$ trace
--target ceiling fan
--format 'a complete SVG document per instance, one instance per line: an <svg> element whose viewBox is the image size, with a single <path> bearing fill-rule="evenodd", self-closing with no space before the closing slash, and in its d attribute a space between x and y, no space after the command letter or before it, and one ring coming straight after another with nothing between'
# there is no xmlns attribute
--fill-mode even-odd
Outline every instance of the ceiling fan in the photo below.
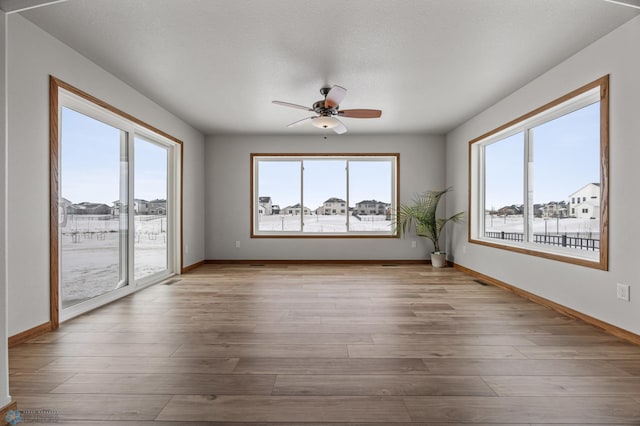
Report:
<svg viewBox="0 0 640 426"><path fill-rule="evenodd" d="M335 85L332 87L324 87L320 89L320 93L324 96L325 99L315 102L311 108L296 104L279 101L272 101L273 104L314 112L319 115L305 118L292 123L286 127L296 126L309 121L316 127L326 129L332 129L335 133L340 134L346 133L347 129L341 121L335 116L351 118L378 118L382 115L382 110L368 109L361 109L339 110L339 105L345 97L347 90L340 86Z"/></svg>

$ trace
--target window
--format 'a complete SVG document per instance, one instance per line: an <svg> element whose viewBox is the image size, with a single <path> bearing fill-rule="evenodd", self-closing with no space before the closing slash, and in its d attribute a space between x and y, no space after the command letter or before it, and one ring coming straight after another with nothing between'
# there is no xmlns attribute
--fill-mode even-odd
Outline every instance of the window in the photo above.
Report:
<svg viewBox="0 0 640 426"><path fill-rule="evenodd" d="M129 285L128 278L128 248L127 239L130 229L123 206L127 205L129 151L127 142L128 134L125 130L98 120L62 105L60 113L60 190L61 194L59 227L60 290L62 312L73 306Z"/></svg>
<svg viewBox="0 0 640 426"><path fill-rule="evenodd" d="M52 323L55 328L60 320L68 319L180 272L181 263L180 218L180 163L182 143L73 87L52 77L51 84L51 217L59 220L51 220L51 269L51 287Z"/></svg>
<svg viewBox="0 0 640 426"><path fill-rule="evenodd" d="M362 214L360 207L366 202L381 203L393 210L397 204L397 174L399 154L308 154L303 156L283 154L251 154L252 188L252 214L251 237L285 236L289 237L302 236L353 237L364 236L395 237L392 227L391 215ZM285 207L278 212L267 214L259 212L259 200L269 196L272 202Z"/></svg>
<svg viewBox="0 0 640 426"><path fill-rule="evenodd" d="M167 206L169 182L168 177L168 165L170 150L168 146L154 141L152 139L135 136L134 141L134 225L134 261L135 267L134 276L136 280L167 270L168 266L167 235ZM140 203L136 210L136 202Z"/></svg>
<svg viewBox="0 0 640 426"><path fill-rule="evenodd" d="M606 270L608 242L608 76L605 76L470 142L470 205L469 242ZM577 209L573 206L583 204Z"/></svg>

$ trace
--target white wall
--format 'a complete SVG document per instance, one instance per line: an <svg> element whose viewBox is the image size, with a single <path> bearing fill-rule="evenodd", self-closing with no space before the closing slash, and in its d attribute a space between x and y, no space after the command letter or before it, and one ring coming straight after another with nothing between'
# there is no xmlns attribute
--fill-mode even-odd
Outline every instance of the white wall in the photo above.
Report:
<svg viewBox="0 0 640 426"><path fill-rule="evenodd" d="M8 29L8 108L9 114L8 185L8 242L9 334L13 335L49 321L49 87L49 74L53 75L184 141L184 245L189 247L189 252L185 254L185 266L204 259L204 239L201 231L204 227L203 176L204 139L201 134L147 98L20 16L16 14L9 16Z"/></svg>
<svg viewBox="0 0 640 426"><path fill-rule="evenodd" d="M638 277L638 213L640 206L637 184L640 180L638 161L640 157L640 121L637 116L640 109L640 56L637 51L640 38L640 17L632 20L565 61L498 103L447 134L447 183L459 189L448 200L447 211L467 210L468 170L468 141L606 74L610 74L610 231L609 272L601 271L468 243L466 227L457 227L449 244L456 263L472 269L640 335L640 281ZM618 282L631 285L631 302L617 301L615 287Z"/></svg>
<svg viewBox="0 0 640 426"><path fill-rule="evenodd" d="M9 392L8 361L8 331L7 322L8 318L7 311L8 304L7 297L6 254L6 225L5 221L6 215L6 159L7 138L6 107L6 41L7 15L0 11L0 408L4 407L12 401ZM5 420L0 419L0 423Z"/></svg>
<svg viewBox="0 0 640 426"><path fill-rule="evenodd" d="M292 239L250 238L250 153L323 153L400 152L400 202L409 202L415 193L444 187L445 175L445 146L443 137L395 135L375 136L331 136L326 140L319 136L210 136L206 143L206 259L213 259L388 259L426 259L426 253L433 248L421 238L391 239ZM411 240L419 241L417 248L411 248ZM235 241L241 241L240 248L235 247Z"/></svg>

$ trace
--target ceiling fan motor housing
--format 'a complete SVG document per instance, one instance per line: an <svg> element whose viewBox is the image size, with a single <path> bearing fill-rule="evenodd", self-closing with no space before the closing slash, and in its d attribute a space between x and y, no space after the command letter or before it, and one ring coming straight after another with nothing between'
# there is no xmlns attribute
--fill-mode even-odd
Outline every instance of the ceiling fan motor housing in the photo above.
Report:
<svg viewBox="0 0 640 426"><path fill-rule="evenodd" d="M337 106L333 108L329 108L325 107L325 100L320 100L316 102L315 102L312 107L313 110L320 115L325 116L337 115L338 111L338 106Z"/></svg>

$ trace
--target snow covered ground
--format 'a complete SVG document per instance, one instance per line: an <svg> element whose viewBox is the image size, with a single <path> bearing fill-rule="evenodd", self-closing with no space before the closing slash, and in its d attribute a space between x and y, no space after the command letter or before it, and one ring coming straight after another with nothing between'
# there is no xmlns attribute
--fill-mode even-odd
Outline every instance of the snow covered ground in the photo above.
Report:
<svg viewBox="0 0 640 426"><path fill-rule="evenodd" d="M108 216L77 215L68 217L66 226L61 227L61 292L63 308L114 290L120 281L120 244L118 219ZM166 216L142 216L135 217L135 279L166 269L167 262L166 229ZM599 239L599 219L555 218L534 218L534 234L546 234L552 235L565 234L578 237ZM306 215L304 219L305 223L305 231L317 233L346 232L346 216ZM392 222L382 215L349 217L350 231L368 231L389 232L392 228ZM272 215L260 217L259 231L300 231L300 216L289 216ZM485 223L487 232L523 232L523 216L494 217L486 216Z"/></svg>
<svg viewBox="0 0 640 426"><path fill-rule="evenodd" d="M117 288L119 282L123 280L120 269L120 238L118 218L108 216L86 215L68 216L66 225L61 227L60 252L61 274L61 296L63 308L106 293ZM166 269L167 262L166 241L166 216L135 216L135 244L134 249L135 279ZM306 232L346 232L346 216L325 216L312 215L304 217ZM361 216L360 219L350 216L350 227L352 231L391 231L391 222L383 216ZM300 230L300 216L262 216L259 226L261 230Z"/></svg>
<svg viewBox="0 0 640 426"><path fill-rule="evenodd" d="M304 231L316 233L346 232L346 215L304 215ZM258 230L262 231L301 231L300 216L286 215L264 215L259 218ZM360 220L353 216L349 216L349 227L350 231L388 232L392 230L391 221L386 219L385 215L364 215L359 216Z"/></svg>
<svg viewBox="0 0 640 426"><path fill-rule="evenodd" d="M120 280L120 244L118 219L110 216L74 215L67 218L66 226L61 227L60 251L61 275L61 296L63 308L116 289ZM166 247L166 216L135 216L135 279L166 269L167 262Z"/></svg>
<svg viewBox="0 0 640 426"><path fill-rule="evenodd" d="M543 218L534 218L533 223L533 230L535 234L561 235L565 233L570 236L579 236L585 238L599 239L599 235L600 219L564 218L549 218L546 220ZM503 217L486 215L485 220L485 232L511 232L522 233L524 228L522 215L518 215Z"/></svg>

